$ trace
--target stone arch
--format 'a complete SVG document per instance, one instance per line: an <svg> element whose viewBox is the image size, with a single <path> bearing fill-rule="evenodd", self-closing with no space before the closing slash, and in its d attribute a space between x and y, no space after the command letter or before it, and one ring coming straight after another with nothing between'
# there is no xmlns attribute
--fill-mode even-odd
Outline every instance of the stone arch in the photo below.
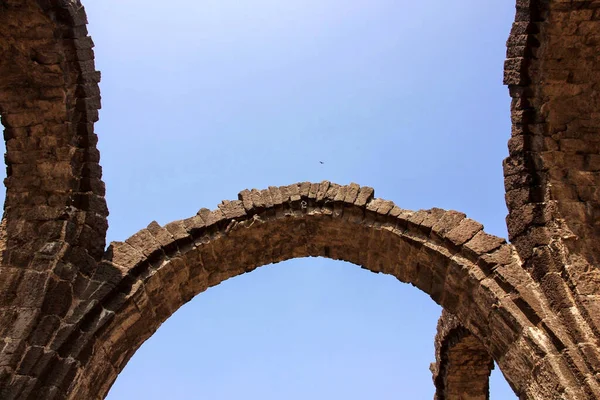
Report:
<svg viewBox="0 0 600 400"><path fill-rule="evenodd" d="M480 341L465 328L455 316L444 310L438 322L435 343L435 352L436 362L431 364L431 369L436 390L434 400L468 399L473 400L489 400L489 378L494 365L494 361Z"/></svg>
<svg viewBox="0 0 600 400"><path fill-rule="evenodd" d="M519 395L530 399L565 398L584 398L587 393L597 393L596 382L580 378L592 376L575 354L561 355L566 340L550 314L541 321L547 307L535 284L520 266L520 261L513 248L502 239L484 233L480 224L457 212L436 209L413 212L401 209L389 201L373 198L373 189L352 184L347 187L323 181L319 184L303 183L264 190L242 191L237 201L224 201L214 212L203 208L196 216L161 227L154 222L124 242L111 245L74 312L66 317L73 328L67 336L57 336L51 345L60 357L52 363L40 356L31 368L42 372L32 392L44 398L103 398L126 363L140 345L178 308L199 293L229 278L265 265L296 257L319 256L348 261L377 273L388 273L427 292L432 299L457 316L495 358ZM537 371L541 368L556 379L551 384Z"/></svg>
<svg viewBox="0 0 600 400"><path fill-rule="evenodd" d="M524 398L600 398L598 385L600 318L598 255L599 173L597 44L600 20L596 4L588 1L560 2L517 0L517 16L508 43L505 81L512 97L513 130L504 171L511 246L482 232L480 225L458 213L439 210L410 212L374 198L369 188L303 184L242 193L240 201L224 202L217 211L202 210L198 216L161 227L154 223L123 243L115 243L103 257L107 212L93 126L100 104L91 40L87 35L85 11L78 0L0 0L0 110L7 143L7 197L0 231L2 265L0 269L0 398L101 398L134 350L180 305L209 286L258 266L287 258L308 255L343 259L414 284L457 317L500 365L513 388ZM242 240L251 250L234 251Z"/></svg>

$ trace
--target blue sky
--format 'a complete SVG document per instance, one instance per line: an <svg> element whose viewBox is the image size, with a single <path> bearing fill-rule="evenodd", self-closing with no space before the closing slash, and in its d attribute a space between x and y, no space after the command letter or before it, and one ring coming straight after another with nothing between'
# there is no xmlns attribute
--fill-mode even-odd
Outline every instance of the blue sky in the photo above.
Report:
<svg viewBox="0 0 600 400"><path fill-rule="evenodd" d="M327 179L343 185L352 182L375 187L376 195L409 209L437 207L460 210L484 224L488 232L506 237L502 162L510 132L509 95L501 80L506 41L514 15L514 4L504 1L415 2L384 0L191 1L89 0L85 3L96 50L97 68L102 71L103 106L97 126L110 214L109 240L123 240L156 219L160 224L191 216L201 207L214 208L223 199L234 199L241 189ZM137 352L114 385L108 399L326 399L431 399L434 391L428 366L433 359L433 339L440 308L425 294L390 277L370 273L350 264L316 258L287 261L228 281L201 294L177 312ZM492 400L515 398L497 369L492 378Z"/></svg>

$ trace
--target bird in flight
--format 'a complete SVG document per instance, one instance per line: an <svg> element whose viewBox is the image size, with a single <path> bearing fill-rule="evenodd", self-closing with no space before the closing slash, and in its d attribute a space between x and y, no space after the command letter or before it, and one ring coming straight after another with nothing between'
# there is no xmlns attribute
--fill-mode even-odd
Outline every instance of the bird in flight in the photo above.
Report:
<svg viewBox="0 0 600 400"><path fill-rule="evenodd" d="M323 161L319 161L320 164L324 164L324 162Z"/></svg>

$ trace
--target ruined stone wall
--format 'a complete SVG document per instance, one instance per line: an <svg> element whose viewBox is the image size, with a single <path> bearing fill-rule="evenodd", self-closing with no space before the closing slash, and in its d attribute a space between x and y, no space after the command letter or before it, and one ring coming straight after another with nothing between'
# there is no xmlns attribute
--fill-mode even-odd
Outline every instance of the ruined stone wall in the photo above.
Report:
<svg viewBox="0 0 600 400"><path fill-rule="evenodd" d="M524 267L540 285L555 312L562 319L569 334L579 346L566 351L585 354L586 363L595 371L600 365L597 349L600 326L600 273L598 269L600 258L600 194L599 190L600 176L600 113L599 90L600 77L598 48L600 36L600 1L555 1L517 1L517 14L508 43L505 79L512 97L512 136L509 142L509 155L504 164L509 237L521 256Z"/></svg>
<svg viewBox="0 0 600 400"><path fill-rule="evenodd" d="M516 17L507 44L504 82L508 85L511 98L512 134L508 144L509 156L504 163L506 200L509 211L507 222L509 237L523 260L523 266L540 286L554 313L562 319L565 331L578 345L574 348L563 345L565 353L580 353L590 369L597 371L600 365L597 348L600 323L600 263L600 137L598 133L600 126L600 76L598 47L600 43L600 1L537 0L517 0ZM540 325L544 323L545 315L538 315Z"/></svg>
<svg viewBox="0 0 600 400"><path fill-rule="evenodd" d="M3 252L0 275L0 389L18 394L22 388L35 386L36 374L31 368L42 359L64 373L55 350L58 342L66 338L57 334L68 330L68 316L104 250L107 214L93 122L97 120L100 97L98 86L100 75L94 68L92 41L87 35L85 12L80 3L71 1L0 0L0 115L5 128L7 177L5 183L7 190L2 223Z"/></svg>

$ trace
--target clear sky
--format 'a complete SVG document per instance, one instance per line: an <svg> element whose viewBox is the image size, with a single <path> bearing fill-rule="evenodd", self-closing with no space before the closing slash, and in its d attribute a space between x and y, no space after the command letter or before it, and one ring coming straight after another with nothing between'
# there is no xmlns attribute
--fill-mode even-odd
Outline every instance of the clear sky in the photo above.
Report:
<svg viewBox="0 0 600 400"><path fill-rule="evenodd" d="M515 12L511 1L301 0L186 0L156 1L86 0L90 32L96 44L96 66L102 73L103 106L97 127L110 213L109 240L124 240L154 219L162 224L193 215L201 207L214 208L223 199L235 199L239 190L327 179L340 184L357 183L374 187L377 195L409 209L437 207L460 210L485 225L487 232L506 237L502 163L510 133L509 96L501 81L506 41ZM348 263L313 258L287 261L230 280L197 296L168 320L134 356L113 387L108 399L432 399L434 390L428 366L434 359L433 339L440 309L427 295L388 276L372 274ZM516 399L497 369L492 378L492 400Z"/></svg>

